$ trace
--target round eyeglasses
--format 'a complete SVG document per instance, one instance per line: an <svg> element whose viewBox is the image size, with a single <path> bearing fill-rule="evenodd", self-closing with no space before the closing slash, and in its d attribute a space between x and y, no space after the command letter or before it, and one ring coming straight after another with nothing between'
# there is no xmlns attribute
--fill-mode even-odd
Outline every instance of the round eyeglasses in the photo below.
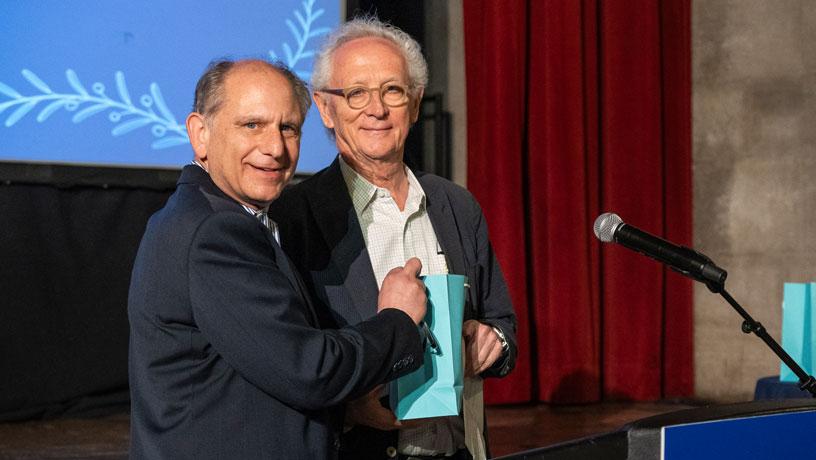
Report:
<svg viewBox="0 0 816 460"><path fill-rule="evenodd" d="M386 83L379 87L370 88L362 86L353 86L341 89L321 89L317 91L344 97L349 107L356 110L364 108L371 102L372 92L379 92L380 99L383 104L390 107L398 107L407 104L409 99L408 90L405 86L393 83Z"/></svg>

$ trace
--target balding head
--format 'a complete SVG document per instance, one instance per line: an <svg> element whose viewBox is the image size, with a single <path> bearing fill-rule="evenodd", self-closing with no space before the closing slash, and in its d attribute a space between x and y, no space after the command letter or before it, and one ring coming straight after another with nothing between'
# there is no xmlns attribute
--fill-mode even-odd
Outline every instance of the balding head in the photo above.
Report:
<svg viewBox="0 0 816 460"><path fill-rule="evenodd" d="M304 118L311 104L311 98L306 84L282 63L278 62L270 62L257 59L233 60L224 59L211 62L198 81L195 92L193 111L199 113L209 120L217 112L223 103L224 91L224 83L228 74L241 67L261 67L273 70L285 77L296 97L301 114Z"/></svg>

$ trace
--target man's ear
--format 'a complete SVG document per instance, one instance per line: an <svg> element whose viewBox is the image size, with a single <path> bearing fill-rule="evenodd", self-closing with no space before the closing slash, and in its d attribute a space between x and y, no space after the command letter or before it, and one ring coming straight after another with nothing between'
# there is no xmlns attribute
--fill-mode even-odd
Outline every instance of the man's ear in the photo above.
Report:
<svg viewBox="0 0 816 460"><path fill-rule="evenodd" d="M312 97L315 104L319 111L322 120L325 127L329 129L334 129L334 124L333 120L331 116L330 108L330 104L327 96L316 91L312 93Z"/></svg>
<svg viewBox="0 0 816 460"><path fill-rule="evenodd" d="M424 87L420 87L417 91L416 96L410 100L409 104L410 116L411 124L415 123L418 119L419 115L421 102L424 94Z"/></svg>
<svg viewBox="0 0 816 460"><path fill-rule="evenodd" d="M194 112L189 114L186 120L186 127L191 144L195 154L195 158L204 165L206 165L207 157L207 146L210 133L206 121L202 115L196 112Z"/></svg>

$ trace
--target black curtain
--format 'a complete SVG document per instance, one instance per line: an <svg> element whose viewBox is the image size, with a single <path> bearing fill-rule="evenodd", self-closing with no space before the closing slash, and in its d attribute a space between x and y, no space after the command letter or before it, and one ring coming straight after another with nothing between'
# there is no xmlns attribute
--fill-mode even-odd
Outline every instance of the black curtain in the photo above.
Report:
<svg viewBox="0 0 816 460"><path fill-rule="evenodd" d="M0 186L0 345L0 421L64 415L90 415L125 409L128 403L127 368L128 325L126 307L131 268L147 219L164 204L172 190L105 186L79 186L59 187L54 185L13 183Z"/></svg>

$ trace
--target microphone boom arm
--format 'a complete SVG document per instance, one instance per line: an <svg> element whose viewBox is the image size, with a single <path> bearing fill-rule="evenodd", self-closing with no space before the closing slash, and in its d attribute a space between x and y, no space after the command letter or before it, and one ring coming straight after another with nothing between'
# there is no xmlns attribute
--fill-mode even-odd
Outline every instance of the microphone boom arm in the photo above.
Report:
<svg viewBox="0 0 816 460"><path fill-rule="evenodd" d="M758 337L763 340L768 347L795 373L799 380L799 388L804 391L808 391L812 397L816 398L816 379L811 375L807 374L767 331L763 325L759 322L755 321L724 288L720 289L719 293L737 312L744 320L742 324L742 332L748 334L753 333Z"/></svg>

